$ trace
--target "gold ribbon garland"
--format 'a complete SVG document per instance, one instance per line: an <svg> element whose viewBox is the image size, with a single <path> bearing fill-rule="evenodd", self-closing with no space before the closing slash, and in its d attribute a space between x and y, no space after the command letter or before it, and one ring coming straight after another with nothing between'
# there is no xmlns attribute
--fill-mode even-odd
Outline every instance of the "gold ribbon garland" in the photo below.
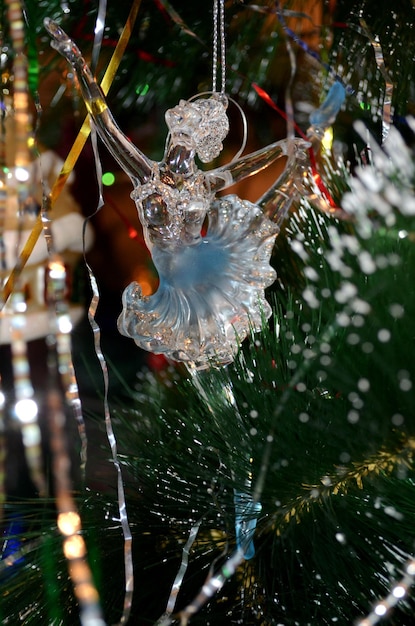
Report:
<svg viewBox="0 0 415 626"><path fill-rule="evenodd" d="M104 94L107 94L114 78L129 41L134 24L141 4L141 0L134 0L133 4L117 45L101 82L101 87ZM52 206L58 197L74 167L77 160L85 144L90 133L90 128L89 115L87 115L57 178L53 185L50 196ZM3 308L14 289L14 285L26 264L43 229L42 220L41 216L39 216L20 254L17 262L6 282L3 289L3 298L1 302L1 308Z"/></svg>

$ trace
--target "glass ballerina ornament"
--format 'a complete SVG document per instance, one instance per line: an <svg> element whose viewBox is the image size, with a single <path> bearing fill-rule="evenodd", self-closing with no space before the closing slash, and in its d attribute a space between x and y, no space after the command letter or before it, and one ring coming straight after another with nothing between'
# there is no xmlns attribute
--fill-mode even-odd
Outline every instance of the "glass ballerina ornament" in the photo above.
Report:
<svg viewBox="0 0 415 626"><path fill-rule="evenodd" d="M134 146L116 124L101 90L76 45L54 21L46 18L45 26L52 37L52 46L68 60L77 75L81 92L92 120L102 141L133 182L132 197L136 204L146 243L159 276L159 287L153 295L144 297L138 283L132 282L124 291L122 312L117 323L121 333L134 339L138 346L176 361L182 361L196 370L225 365L232 361L240 343L252 329L257 330L272 312L263 292L275 279L275 272L268 262L279 227L300 187L303 170L307 167L306 142L300 139L278 141L250 154L234 159L228 164L206 171L197 168L196 157L206 164L218 157L229 128L226 112L228 101L224 93L213 92L207 97L200 95L188 101L182 100L165 114L169 134L162 162L154 162ZM218 193L235 183L262 170L282 156L289 156L282 177L254 204L233 195L218 197Z"/></svg>

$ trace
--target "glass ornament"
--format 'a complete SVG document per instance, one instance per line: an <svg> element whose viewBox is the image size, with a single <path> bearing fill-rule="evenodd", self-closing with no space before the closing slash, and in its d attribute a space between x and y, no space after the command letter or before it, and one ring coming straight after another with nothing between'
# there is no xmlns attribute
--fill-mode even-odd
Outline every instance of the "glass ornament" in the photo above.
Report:
<svg viewBox="0 0 415 626"><path fill-rule="evenodd" d="M263 291L275 280L275 272L268 262L281 221L301 188L301 177L307 161L306 150L309 144L301 139L283 140L205 172L197 168L196 157L206 164L218 157L229 128L226 112L228 101L224 93L213 93L208 97L197 96L188 101L182 100L165 114L169 134L162 162L152 161L136 147L117 126L101 90L76 45L55 22L46 18L45 26L52 38L52 46L67 59L76 73L83 98L100 138L133 183L132 197L136 204L146 243L159 276L159 288L152 296L143 296L139 283L132 282L124 291L122 312L118 321L119 332L135 340L137 346L198 369L225 365L233 360L240 343L251 330L257 330L271 313ZM255 205L234 195L217 197L218 193L237 182L262 170L283 156L288 156L288 163L282 175Z"/></svg>

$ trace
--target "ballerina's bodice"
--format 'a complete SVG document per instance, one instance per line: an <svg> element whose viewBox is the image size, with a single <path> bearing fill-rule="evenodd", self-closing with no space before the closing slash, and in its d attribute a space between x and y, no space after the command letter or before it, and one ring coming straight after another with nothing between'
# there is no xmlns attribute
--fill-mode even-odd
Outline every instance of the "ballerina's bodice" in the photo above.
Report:
<svg viewBox="0 0 415 626"><path fill-rule="evenodd" d="M203 225L211 203L214 197L214 193L210 192L206 175L195 166L193 153L182 146L173 146L168 150L164 160L158 164L154 164L151 179L144 183L136 186L131 195L135 202L137 207L147 245L154 257L156 247L178 252L180 248L194 245L200 242Z"/></svg>

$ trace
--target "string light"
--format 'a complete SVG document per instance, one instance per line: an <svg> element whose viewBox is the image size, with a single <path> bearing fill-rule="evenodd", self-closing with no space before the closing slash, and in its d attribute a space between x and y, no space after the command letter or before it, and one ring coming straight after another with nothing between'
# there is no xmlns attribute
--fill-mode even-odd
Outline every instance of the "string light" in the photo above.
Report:
<svg viewBox="0 0 415 626"><path fill-rule="evenodd" d="M65 419L60 391L52 388L48 395L48 410L50 441L56 497L56 503L58 511L57 526L64 538L63 543L63 553L68 562L68 570L73 585L74 593L80 605L80 620L83 626L105 626L100 606L98 592L94 585L91 571L87 561L87 549L82 533L81 519L70 489L70 479L69 474L70 462L65 444L65 435L63 429ZM52 379L55 372L51 371Z"/></svg>
<svg viewBox="0 0 415 626"><path fill-rule="evenodd" d="M16 402L14 411L15 415L19 421L23 424L29 424L35 422L37 417L38 411L37 403L31 398L24 398Z"/></svg>
<svg viewBox="0 0 415 626"><path fill-rule="evenodd" d="M16 401L14 407L14 416L20 426L25 453L31 477L41 496L46 496L47 488L43 470L43 458L41 446L41 433L38 421L38 407L34 397L34 391L30 377L30 369L27 354L27 347L24 338L26 304L22 291L16 291L13 295L11 304L12 316L11 349Z"/></svg>
<svg viewBox="0 0 415 626"><path fill-rule="evenodd" d="M29 181L30 175L28 169L23 167L16 167L15 170L15 177L18 182L25 182Z"/></svg>
<svg viewBox="0 0 415 626"><path fill-rule="evenodd" d="M409 588L413 585L415 577L415 557L406 563L404 576L394 584L387 596L377 602L370 613L362 619L358 620L355 624L355 626L373 626L386 616L395 605L407 595Z"/></svg>
<svg viewBox="0 0 415 626"><path fill-rule="evenodd" d="M57 507L58 511L57 526L64 538L63 545L63 553L68 562L68 571L73 584L74 592L80 606L80 618L83 626L104 626L99 600L99 595L93 583L92 575L87 560L87 548L81 533L81 520L71 493L69 472L70 462L66 449L63 428L65 420L60 392L52 387L48 394L48 410ZM45 236L50 257L47 270L47 298L50 310L51 326L56 331L50 338L50 354L49 363L51 379L55 376L57 367L64 387L66 399L73 409L77 419L83 447L81 454L81 469L85 469L86 457L86 438L81 405L71 356L70 333L72 328L66 296L66 269L62 258L54 252L53 238L46 203L42 208ZM54 353L52 348L56 349L57 361Z"/></svg>

